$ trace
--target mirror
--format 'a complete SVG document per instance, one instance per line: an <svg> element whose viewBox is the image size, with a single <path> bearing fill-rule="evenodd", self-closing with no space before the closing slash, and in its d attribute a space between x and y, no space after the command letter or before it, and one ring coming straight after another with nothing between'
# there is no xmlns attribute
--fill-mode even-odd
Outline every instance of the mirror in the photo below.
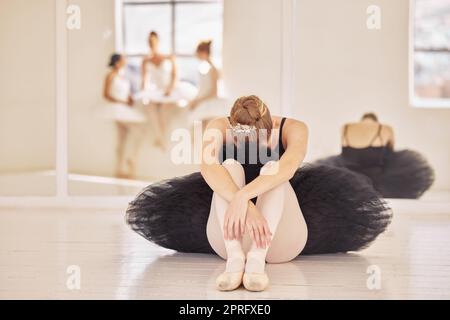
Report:
<svg viewBox="0 0 450 320"><path fill-rule="evenodd" d="M281 53L279 47L266 48L266 41L278 41L282 28L268 25L264 28L265 37L258 38L252 37L261 28L260 24L248 24L241 5L233 4L229 6L230 21L225 21L223 1L116 1L116 7L111 2L82 0L69 2L77 8L81 18L80 28L68 31L69 135L69 195L105 196L134 195L149 183L198 171L198 163L192 155L188 161L178 161L173 158L174 146L180 143L180 137L189 136L189 149L195 153L195 133L198 140L202 130L213 117L228 115L233 101L236 97L253 92L265 91L265 101L271 104L276 114L281 99L280 80L280 65ZM274 62L260 73L247 73L247 68L258 67L269 60ZM276 4L270 3L263 6L268 14ZM252 50L242 50L243 46L249 46L261 53L255 56ZM282 20L274 18L274 24L279 27ZM239 17L240 25L235 23L235 17ZM242 34L238 39L236 33Z"/></svg>
<svg viewBox="0 0 450 320"><path fill-rule="evenodd" d="M385 198L436 199L447 200L441 191L449 188L449 172L446 163L449 159L446 137L448 137L448 112L443 110L417 109L408 103L407 81L408 63L404 58L409 46L404 36L406 23L399 29L398 19L367 0L357 6L346 6L343 10L338 3L335 11L332 6L324 13L322 9L323 2L301 1L298 5L296 15L297 28L295 38L295 102L294 115L308 123L311 133L308 161L344 167L368 176ZM441 23L449 17L449 3L444 1L430 1L424 8L423 1L415 1L421 4L413 14L411 22L421 28ZM433 48L441 47L442 61L450 59L450 52L446 46L450 43L449 35L440 28L433 30L434 37L430 37L425 31L418 35ZM440 77L448 79L446 67L428 71L440 72ZM360 12L366 12L367 23L362 25ZM434 61L434 53L429 53L428 66ZM412 77L419 66L415 59ZM339 9L340 15L334 14Z"/></svg>
<svg viewBox="0 0 450 320"><path fill-rule="evenodd" d="M69 195L133 195L151 182L191 172L197 169L194 164L177 165L171 160L172 132L178 129L193 130L193 121L202 118L201 109L194 113L193 108L207 103L226 107L221 78L222 55L223 1L116 1L116 7L104 1L75 1L81 12L82 28L69 32L68 38L69 66Z"/></svg>

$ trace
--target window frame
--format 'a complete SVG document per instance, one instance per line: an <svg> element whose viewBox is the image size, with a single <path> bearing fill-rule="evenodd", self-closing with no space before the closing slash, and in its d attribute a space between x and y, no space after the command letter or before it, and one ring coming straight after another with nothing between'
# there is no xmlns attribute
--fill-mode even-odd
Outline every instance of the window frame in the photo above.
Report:
<svg viewBox="0 0 450 320"><path fill-rule="evenodd" d="M170 38L170 54L180 58L191 58L195 57L195 53L189 54L176 52L176 23L177 19L176 10L178 5L193 4L198 5L222 3L222 7L224 4L224 0L185 0L181 1L173 0L147 1L132 1L116 0L115 11L116 20L116 50L119 52L123 52L126 57L137 58L147 55L147 53L143 52L132 54L125 52L126 36L126 32L124 32L126 28L126 21L123 13L126 6L140 6L163 5L170 6L171 12L171 20L170 24L171 28Z"/></svg>
<svg viewBox="0 0 450 320"><path fill-rule="evenodd" d="M450 55L450 49L444 48L417 48L415 45L415 12L416 6L415 4L416 0L409 0L409 43L408 47L409 77L408 92L410 106L417 108L425 108L429 109L434 108L450 108L450 98L423 98L416 95L415 86L415 56L416 52L448 52Z"/></svg>

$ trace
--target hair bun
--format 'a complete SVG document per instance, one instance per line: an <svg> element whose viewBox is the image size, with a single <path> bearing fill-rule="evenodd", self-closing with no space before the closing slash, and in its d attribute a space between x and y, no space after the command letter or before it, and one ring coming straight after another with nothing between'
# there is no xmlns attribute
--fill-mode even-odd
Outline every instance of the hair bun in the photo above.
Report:
<svg viewBox="0 0 450 320"><path fill-rule="evenodd" d="M245 98L243 102L243 108L244 106L247 110L247 108L256 106L256 103L254 99L250 97L247 98Z"/></svg>
<svg viewBox="0 0 450 320"><path fill-rule="evenodd" d="M267 130L270 135L273 125L271 117L270 112L267 107L261 99L255 95L251 95L249 96L243 96L237 99L234 104L231 110L230 115L230 122L233 124L239 123L242 124L256 127L256 129L263 129Z"/></svg>
<svg viewBox="0 0 450 320"><path fill-rule="evenodd" d="M115 67L115 64L116 66L117 62L119 62L122 57L122 55L120 54L115 53L111 55L110 60L108 64L109 67Z"/></svg>
<svg viewBox="0 0 450 320"><path fill-rule="evenodd" d="M205 41L201 41L197 46L197 52L205 52L209 54L211 53L211 48L212 40L203 40Z"/></svg>

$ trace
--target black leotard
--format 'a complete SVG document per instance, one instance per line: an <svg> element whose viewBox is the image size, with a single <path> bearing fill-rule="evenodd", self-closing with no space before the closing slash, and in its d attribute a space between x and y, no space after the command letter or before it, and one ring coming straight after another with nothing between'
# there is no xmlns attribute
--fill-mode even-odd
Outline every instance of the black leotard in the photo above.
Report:
<svg viewBox="0 0 450 320"><path fill-rule="evenodd" d="M373 144L378 138L382 143L381 133L382 125L380 124L376 134L370 142L368 146L364 148L355 148L348 145L347 130L348 126L345 126L344 131L344 139L347 145L342 147L342 157L346 162L349 169L362 173L375 180L377 176L382 173L386 155L391 149L388 145L377 146L373 146Z"/></svg>
<svg viewBox="0 0 450 320"><path fill-rule="evenodd" d="M235 159L237 161L242 164L245 173L246 185L259 176L261 168L269 161L278 161L284 153L285 149L282 142L283 128L286 118L282 118L279 130L279 137L277 146L273 149L269 148L265 148L257 149L259 143L245 142L243 150L242 147L238 147L233 143L229 143L223 146L222 151L222 159L223 161L229 158ZM260 155L265 156L261 159ZM259 152L255 151L259 149Z"/></svg>

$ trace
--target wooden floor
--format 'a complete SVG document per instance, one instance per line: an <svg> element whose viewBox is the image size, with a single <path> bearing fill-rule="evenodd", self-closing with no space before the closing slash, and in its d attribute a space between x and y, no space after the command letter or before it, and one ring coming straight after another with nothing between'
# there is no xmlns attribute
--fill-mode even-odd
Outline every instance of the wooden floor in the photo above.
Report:
<svg viewBox="0 0 450 320"><path fill-rule="evenodd" d="M268 265L267 269L271 280L271 287L263 293L251 293L242 289L229 293L217 292L214 287L214 280L224 267L223 261L215 255L182 254L156 247L132 232L124 225L122 210L70 209L0 209L0 299L329 299L414 299L425 298L450 299L450 212L435 213L419 212L409 213L404 208L397 213L389 230L369 248L359 253L307 256L303 256L290 263L277 265ZM68 290L68 266L80 266L80 290ZM370 276L367 272L369 266L380 271L381 288L370 290L367 285Z"/></svg>

